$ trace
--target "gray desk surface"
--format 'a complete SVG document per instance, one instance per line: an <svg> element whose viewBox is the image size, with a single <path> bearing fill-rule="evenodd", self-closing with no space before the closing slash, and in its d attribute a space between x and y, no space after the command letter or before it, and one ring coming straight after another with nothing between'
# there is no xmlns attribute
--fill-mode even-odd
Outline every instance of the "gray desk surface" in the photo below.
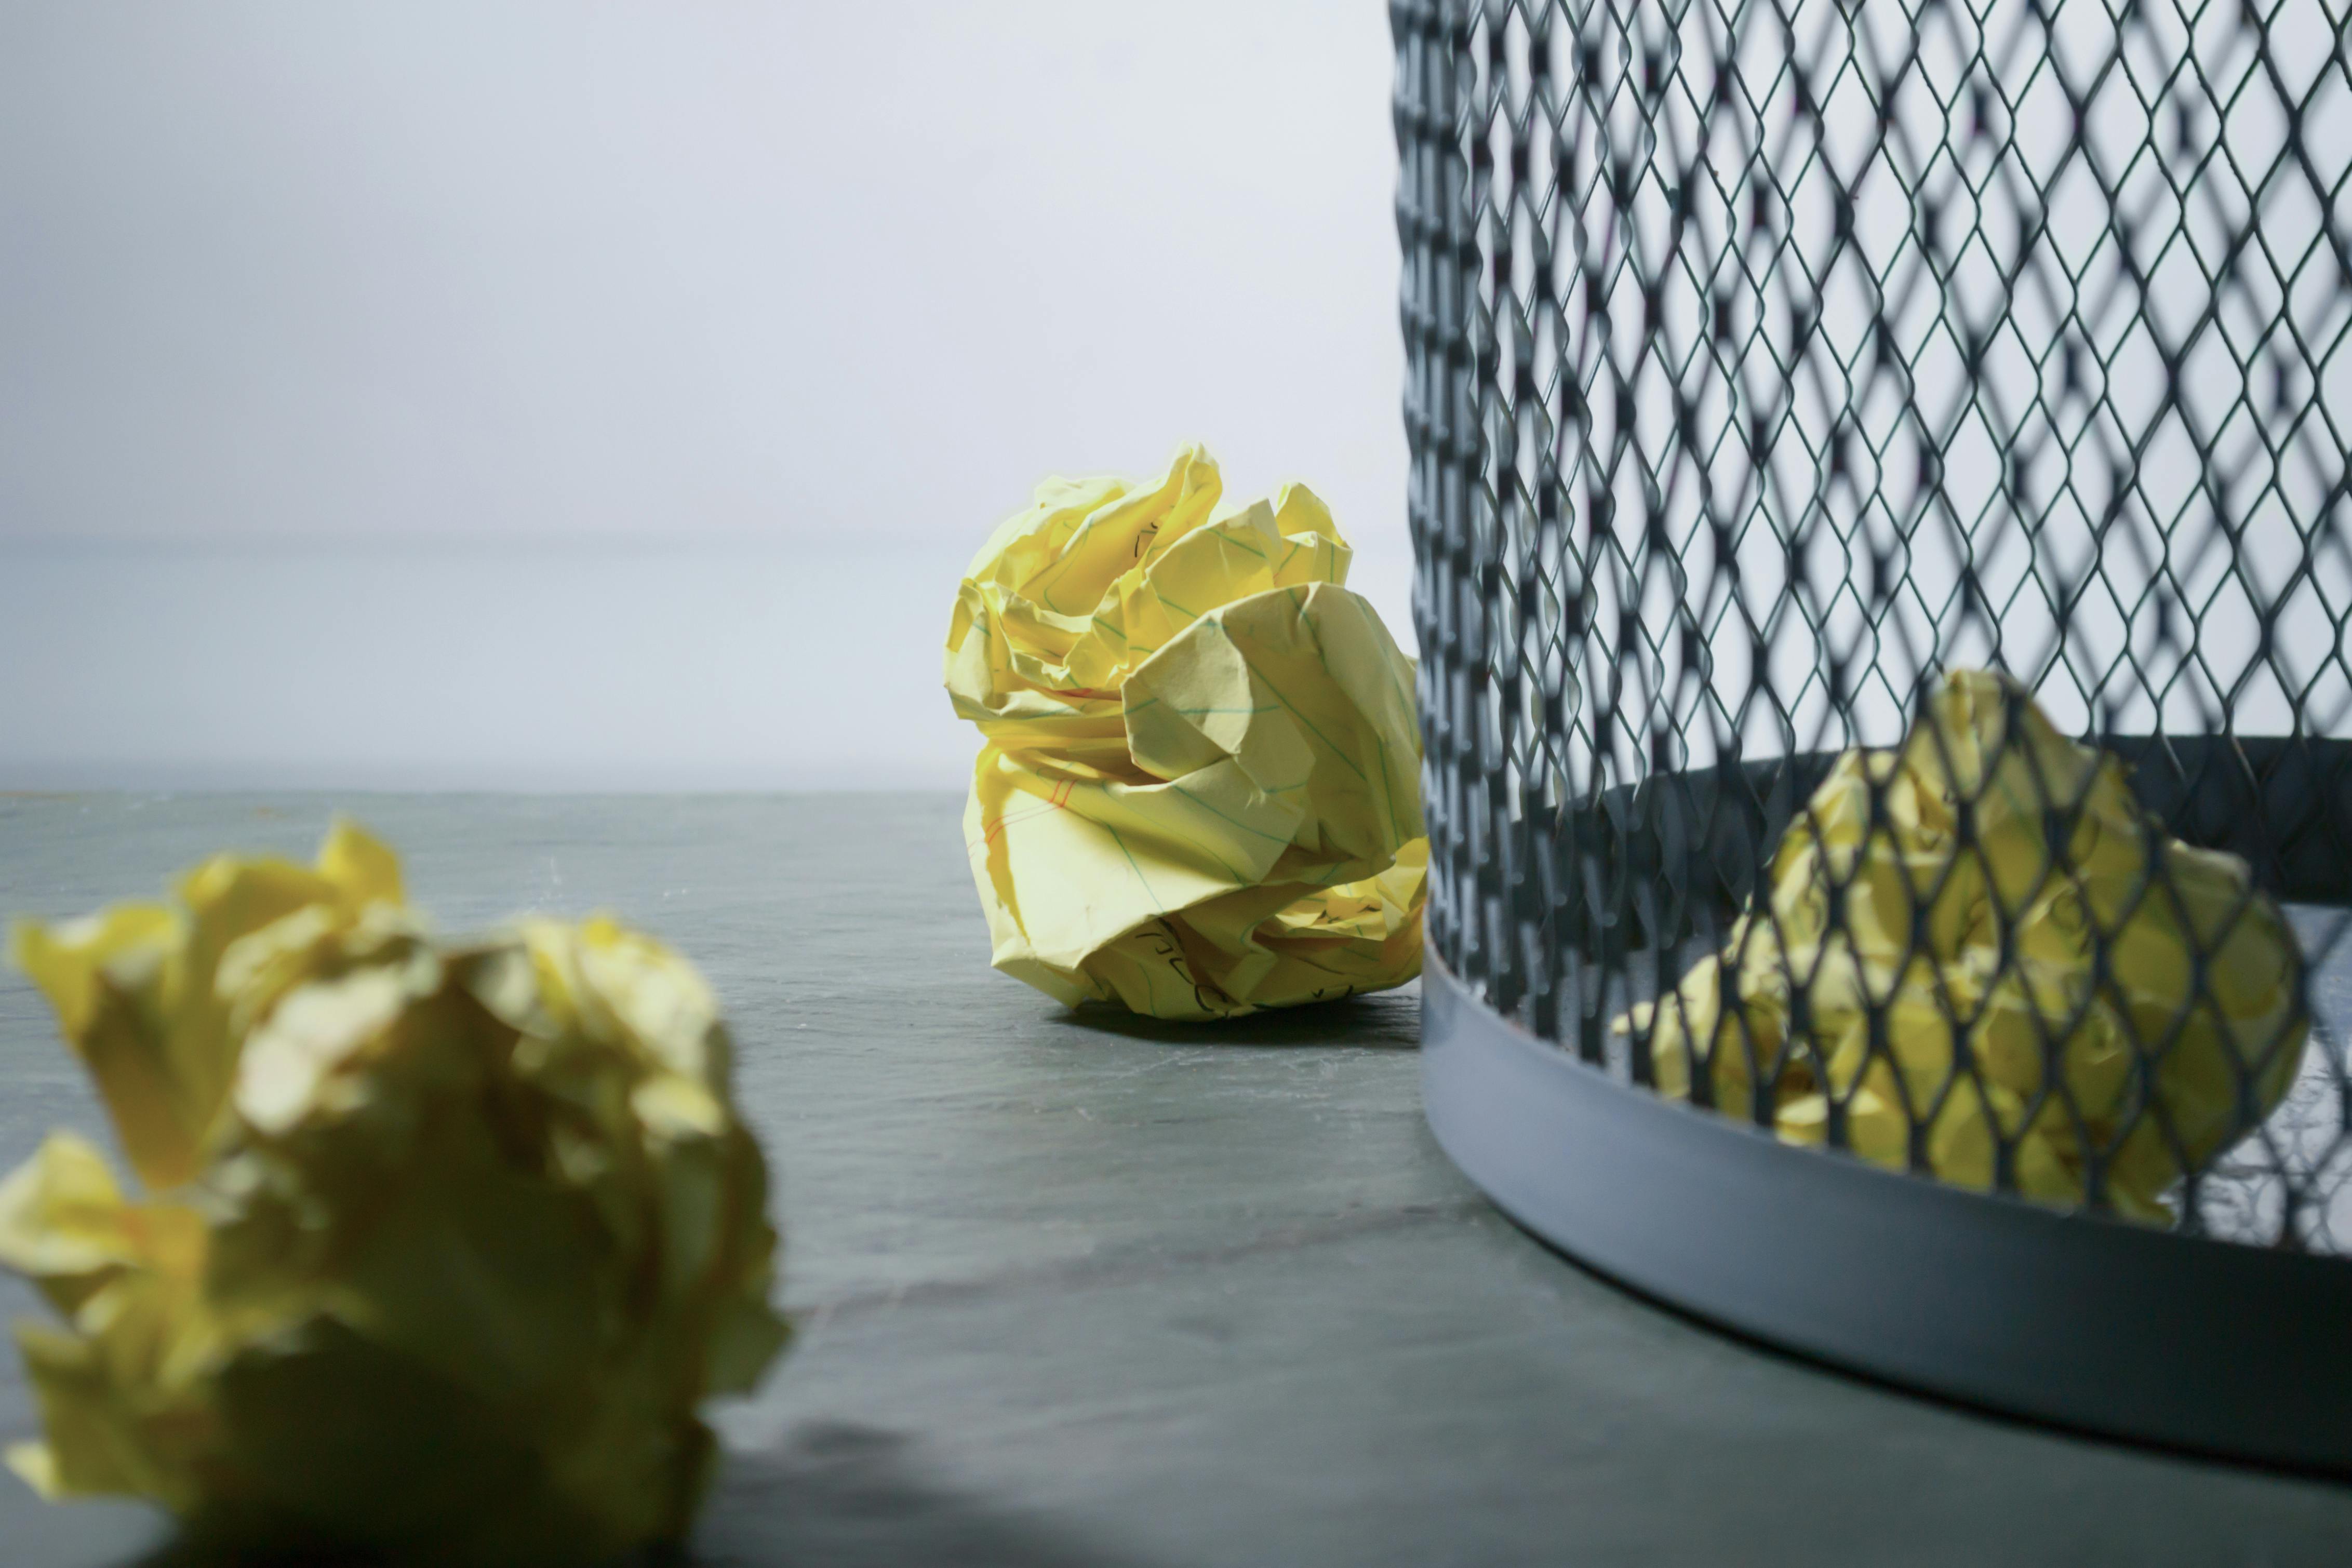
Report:
<svg viewBox="0 0 2352 1568"><path fill-rule="evenodd" d="M1073 1017L991 970L951 798L588 798L383 797L345 802L406 852L414 893L446 929L478 925L518 908L615 909L670 937L702 965L728 1004L740 1047L742 1098L781 1175L787 1301L802 1327L798 1348L756 1398L720 1415L731 1456L696 1544L705 1563L1109 1565L1579 1563L2341 1564L2352 1550L2352 1490L2107 1447L1972 1416L1826 1374L1717 1336L1591 1278L1517 1233L1449 1167L1419 1121L1411 992L1209 1031ZM317 797L0 797L0 907L58 915L155 891L167 873L219 846L311 850L331 804ZM37 998L14 976L0 986L0 1165L14 1166L50 1124L103 1125ZM0 1561L27 1568L131 1563L163 1537L134 1506L46 1507L0 1477ZM34 1422L12 1354L0 1376L0 1437L28 1433ZM12 1281L0 1309L32 1310Z"/></svg>

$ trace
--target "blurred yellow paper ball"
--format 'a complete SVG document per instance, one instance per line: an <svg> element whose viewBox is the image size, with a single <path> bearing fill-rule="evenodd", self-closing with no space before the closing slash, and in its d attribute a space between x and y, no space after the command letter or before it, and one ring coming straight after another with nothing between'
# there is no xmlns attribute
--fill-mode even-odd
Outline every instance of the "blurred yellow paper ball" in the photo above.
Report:
<svg viewBox="0 0 2352 1568"><path fill-rule="evenodd" d="M127 905L55 927L20 927L15 949L96 1081L144 1194L126 1197L95 1147L60 1132L0 1186L0 1260L33 1280L67 1323L18 1330L47 1436L7 1455L16 1471L52 1498L123 1492L156 1500L202 1532L247 1546L357 1549L441 1563L583 1563L684 1534L711 1474L717 1446L696 1409L706 1397L750 1389L789 1333L769 1303L777 1251L761 1152L730 1102L730 1045L708 987L677 955L610 921L528 921L478 942L436 943L404 904L394 856L353 826L338 824L313 867L219 856L183 877L178 905Z"/></svg>

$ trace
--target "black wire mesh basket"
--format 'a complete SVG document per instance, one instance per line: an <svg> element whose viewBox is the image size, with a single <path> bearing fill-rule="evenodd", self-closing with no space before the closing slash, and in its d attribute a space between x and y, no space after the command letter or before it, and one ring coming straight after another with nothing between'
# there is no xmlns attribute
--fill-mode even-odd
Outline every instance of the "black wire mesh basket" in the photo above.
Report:
<svg viewBox="0 0 2352 1568"><path fill-rule="evenodd" d="M2352 1474L2352 685L2347 446L2352 414L2352 49L2341 0L1400 0L1393 4L1411 476L1432 879L1424 1019L1426 1111L1448 1153L1520 1222L1588 1263L1717 1322L1866 1373L2020 1415L2199 1451Z"/></svg>

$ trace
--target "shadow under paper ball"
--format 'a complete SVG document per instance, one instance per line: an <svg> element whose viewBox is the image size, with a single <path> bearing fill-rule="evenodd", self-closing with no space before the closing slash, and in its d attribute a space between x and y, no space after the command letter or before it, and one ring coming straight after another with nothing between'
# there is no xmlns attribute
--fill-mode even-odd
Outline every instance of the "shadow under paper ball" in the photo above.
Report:
<svg viewBox="0 0 2352 1568"><path fill-rule="evenodd" d="M1393 990L1293 1007L1272 1009L1235 1018L1205 1021L1161 1019L1136 1013L1111 1004L1088 1003L1074 1009L1056 1009L1053 1021L1075 1037L1090 1032L1183 1046L1263 1047L1354 1047L1393 1050L1417 1049L1420 1039L1420 999L1417 981Z"/></svg>
<svg viewBox="0 0 2352 1568"><path fill-rule="evenodd" d="M763 1452L730 1452L689 1547L651 1552L614 1564L581 1564L577 1568L1146 1568L1144 1563L926 1479L903 1434L847 1423L816 1421L800 1424L777 1447ZM228 1552L183 1538L124 1568L425 1568L361 1556L286 1553L262 1558Z"/></svg>
<svg viewBox="0 0 2352 1568"><path fill-rule="evenodd" d="M731 1453L682 1568L1144 1568L1141 1560L1084 1539L1045 1520L1007 1510L926 1479L912 1439L903 1434L850 1423L810 1421L794 1427L782 1443L764 1453Z"/></svg>

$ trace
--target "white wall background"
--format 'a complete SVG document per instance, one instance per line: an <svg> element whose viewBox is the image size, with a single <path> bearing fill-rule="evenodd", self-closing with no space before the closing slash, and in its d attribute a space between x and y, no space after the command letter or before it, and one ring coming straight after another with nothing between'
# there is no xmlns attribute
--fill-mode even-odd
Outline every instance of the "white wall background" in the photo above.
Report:
<svg viewBox="0 0 2352 1568"><path fill-rule="evenodd" d="M1301 476L1329 497L1360 548L1358 580L1410 646L1386 10L1365 0L898 0L871 4L646 0L209 0L203 5L14 0L0 5L0 786L804 787L960 783L974 744L938 691L938 651L956 577L984 533L1049 470L1153 469L1181 438L1207 440L1241 492Z"/></svg>

